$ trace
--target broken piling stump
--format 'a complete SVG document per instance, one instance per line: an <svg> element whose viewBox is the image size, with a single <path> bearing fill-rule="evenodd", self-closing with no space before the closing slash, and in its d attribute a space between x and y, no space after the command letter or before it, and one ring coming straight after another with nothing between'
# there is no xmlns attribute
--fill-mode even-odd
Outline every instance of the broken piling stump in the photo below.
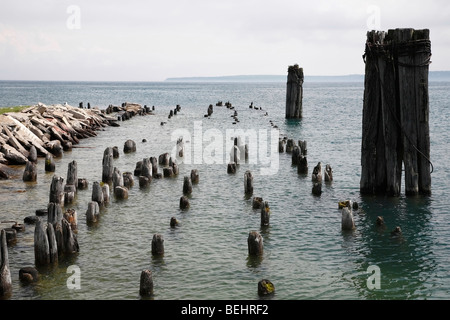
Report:
<svg viewBox="0 0 450 320"><path fill-rule="evenodd" d="M153 281L152 274L151 270L147 269L143 270L142 270L140 278L140 287L139 294L144 297L152 296L153 292Z"/></svg>
<svg viewBox="0 0 450 320"><path fill-rule="evenodd" d="M248 237L247 241L248 245L248 252L250 256L261 256L263 253L263 239L260 233L256 231L250 231Z"/></svg>
<svg viewBox="0 0 450 320"><path fill-rule="evenodd" d="M155 256L159 256L164 254L164 240L162 235L160 234L154 234L152 240L151 246L152 250L152 255Z"/></svg>

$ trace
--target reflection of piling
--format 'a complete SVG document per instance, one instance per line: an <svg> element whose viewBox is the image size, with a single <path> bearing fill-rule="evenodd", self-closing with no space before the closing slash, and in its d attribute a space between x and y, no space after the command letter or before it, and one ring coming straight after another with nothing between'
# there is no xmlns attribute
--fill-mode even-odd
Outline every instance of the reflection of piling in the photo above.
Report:
<svg viewBox="0 0 450 320"><path fill-rule="evenodd" d="M365 82L362 125L361 167L360 192L366 194L375 194L380 193L395 196L399 195L401 187L402 163L405 171L405 191L406 195L429 194L431 190L429 118L428 75L431 53L431 44L429 38L429 30L395 29L387 32L379 31L368 31L364 57L365 61Z"/></svg>

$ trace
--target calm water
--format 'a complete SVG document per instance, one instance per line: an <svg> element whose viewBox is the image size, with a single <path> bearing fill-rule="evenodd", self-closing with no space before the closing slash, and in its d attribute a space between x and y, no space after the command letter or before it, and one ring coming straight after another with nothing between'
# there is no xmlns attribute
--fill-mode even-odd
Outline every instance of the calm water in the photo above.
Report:
<svg viewBox="0 0 450 320"><path fill-rule="evenodd" d="M0 82L0 106L65 103L77 106L80 101L102 108L127 101L155 107L155 115L135 118L99 132L97 137L83 140L80 145L56 161L56 175L66 178L68 163L75 159L78 165L78 176L88 179L90 188L78 192L75 202L68 206L77 210L79 254L59 262L56 268L43 273L41 281L34 285L22 285L18 278L19 268L34 265L33 225L26 225L26 231L18 234L17 243L9 247L10 266L13 283L12 299L139 299L139 281L141 269L152 269L154 282L154 299L258 299L257 282L265 277L275 284L277 300L323 299L450 299L450 237L448 181L450 177L448 165L450 83L430 83L430 111L431 157L434 167L432 175L432 195L428 197L362 197L359 192L363 83L305 83L304 88L304 117L300 122L284 120L285 83L132 83ZM191 163L180 163L180 173L176 178L154 179L148 189L140 189L136 180L127 200L117 202L112 195L110 204L101 211L100 221L94 226L86 226L85 215L94 181L101 181L102 159L104 148L118 145L121 155L113 163L121 172L133 171L138 160L171 151L180 132L192 134L184 151L191 155ZM238 128L257 133L258 141L270 140L271 126L269 121L278 126L281 135L308 141L308 176L298 175L288 153L276 154L276 159L259 156L257 161L241 164L234 175L227 174L229 134ZM17 167L17 177L0 183L0 221L20 220L47 206L50 183L53 173L44 173L44 159L39 159L37 183L23 183L22 178L23 167ZM251 199L244 197L243 175L247 169L254 174L254 195L268 200L271 210L270 227L261 228L259 210L252 210ZM312 196L311 171L318 162L332 165L335 181L324 185L321 197ZM347 199L359 202L360 210L354 212L356 228L355 232L342 232L338 202ZM188 211L179 211L183 179L194 168L200 171L200 183L194 186ZM261 259L248 257L247 238L250 230L260 231L264 239L264 253ZM152 258L151 241L154 233L163 234L166 252L162 258ZM239 123L232 124L232 111L224 107L215 107L211 118L204 118L208 104L230 101L238 112ZM67 288L69 265L79 266L81 289ZM369 266L379 266L381 289L368 289ZM128 138L137 142L137 152L123 155L123 144ZM384 216L388 228L382 233L375 228L376 216ZM391 238L390 233L397 225L403 229L403 241ZM263 175L261 169L276 164L278 169L274 175ZM179 103L182 111L170 120L166 116ZM174 229L169 226L170 217L176 217L181 224ZM269 143L258 145L258 151L267 149L267 157L272 151ZM251 101L264 111L247 108Z"/></svg>

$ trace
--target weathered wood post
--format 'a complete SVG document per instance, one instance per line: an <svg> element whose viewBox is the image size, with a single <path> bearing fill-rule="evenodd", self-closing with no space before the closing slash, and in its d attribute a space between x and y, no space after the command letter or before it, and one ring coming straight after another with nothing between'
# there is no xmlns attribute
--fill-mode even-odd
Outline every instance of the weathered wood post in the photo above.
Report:
<svg viewBox="0 0 450 320"><path fill-rule="evenodd" d="M104 196L102 188L99 182L95 181L93 184L91 200L97 202L99 206L103 205L104 203Z"/></svg>
<svg viewBox="0 0 450 320"><path fill-rule="evenodd" d="M45 171L48 172L55 172L55 165L52 154L50 153L48 153L45 158Z"/></svg>
<svg viewBox="0 0 450 320"><path fill-rule="evenodd" d="M151 270L147 269L143 270L142 270L140 278L140 288L139 292L141 296L147 297L152 295L153 293L153 281L152 274Z"/></svg>
<svg viewBox="0 0 450 320"><path fill-rule="evenodd" d="M247 241L248 245L248 252L250 256L261 256L263 253L263 239L260 233L256 231L250 231L248 237Z"/></svg>
<svg viewBox="0 0 450 320"><path fill-rule="evenodd" d="M100 212L98 202L94 201L90 201L88 204L88 207L86 213L86 222L89 224L95 223L98 221L100 214Z"/></svg>
<svg viewBox="0 0 450 320"><path fill-rule="evenodd" d="M274 284L270 281L266 279L263 279L258 282L258 295L262 297L262 296L266 296L271 295L275 293L275 288Z"/></svg>
<svg viewBox="0 0 450 320"><path fill-rule="evenodd" d="M326 164L325 171L324 170L325 181L327 182L331 182L333 179L333 172L332 167L328 164Z"/></svg>
<svg viewBox="0 0 450 320"><path fill-rule="evenodd" d="M10 270L9 265L8 251L7 244L6 235L6 231L2 229L0 232L0 298L8 298L12 291L12 283Z"/></svg>
<svg viewBox="0 0 450 320"><path fill-rule="evenodd" d="M184 176L183 187L183 194L188 195L192 193L192 185L191 178L188 176Z"/></svg>
<svg viewBox="0 0 450 320"><path fill-rule="evenodd" d="M199 173L198 169L192 169L190 175L192 184L196 184L199 183Z"/></svg>
<svg viewBox="0 0 450 320"><path fill-rule="evenodd" d="M181 210L184 210L189 208L190 206L189 198L186 196L181 196L180 199L180 205L179 205Z"/></svg>
<svg viewBox="0 0 450 320"><path fill-rule="evenodd" d="M37 178L37 170L36 163L31 161L27 161L26 166L24 170L23 177L23 181L26 182L35 182Z"/></svg>
<svg viewBox="0 0 450 320"><path fill-rule="evenodd" d="M137 151L136 150L136 144L133 140L129 139L124 144L123 152L125 153L129 153Z"/></svg>
<svg viewBox="0 0 450 320"><path fill-rule="evenodd" d="M300 65L296 64L288 67L287 85L286 98L286 113L285 117L288 119L298 119L302 118L302 107L303 87L302 87L304 79L303 68L299 68Z"/></svg>
<svg viewBox="0 0 450 320"><path fill-rule="evenodd" d="M67 176L66 185L71 185L75 186L75 193L78 185L77 166L77 162L74 160L68 164Z"/></svg>
<svg viewBox="0 0 450 320"><path fill-rule="evenodd" d="M157 256L163 255L164 253L164 240L162 235L160 234L154 234L152 240L151 246L152 250L152 255Z"/></svg>
<svg viewBox="0 0 450 320"><path fill-rule="evenodd" d="M102 182L106 183L110 183L112 182L113 170L114 170L113 163L113 150L111 147L107 147L104 151L104 153L102 163Z"/></svg>
<svg viewBox="0 0 450 320"><path fill-rule="evenodd" d="M246 195L250 195L253 194L253 176L251 172L252 171L247 170L244 174L244 190Z"/></svg>
<svg viewBox="0 0 450 320"><path fill-rule="evenodd" d="M263 206L261 208L261 226L268 226L270 221L270 209L269 205L267 201L265 201Z"/></svg>
<svg viewBox="0 0 450 320"><path fill-rule="evenodd" d="M431 54L431 43L429 39L429 30L399 29L391 30L387 32L379 31L368 31L364 57L365 63L365 73L363 115L363 125L361 151L361 170L360 191L364 194L386 194L392 196L399 196L401 187L402 163L405 170L405 195L431 194L431 173L429 125L428 73Z"/></svg>
<svg viewBox="0 0 450 320"><path fill-rule="evenodd" d="M124 187L128 188L129 190L134 184L134 182L133 173L129 172L124 172L123 175L123 183Z"/></svg>
<svg viewBox="0 0 450 320"><path fill-rule="evenodd" d="M347 231L355 229L355 226L352 213L351 208L349 209L348 207L344 207L343 209L342 207L341 218L341 224L342 230L347 230Z"/></svg>
<svg viewBox="0 0 450 320"><path fill-rule="evenodd" d="M52 202L61 205L65 204L64 203L64 194L63 185L64 179L55 175L54 175L52 179L51 185L50 188L49 202L52 203Z"/></svg>

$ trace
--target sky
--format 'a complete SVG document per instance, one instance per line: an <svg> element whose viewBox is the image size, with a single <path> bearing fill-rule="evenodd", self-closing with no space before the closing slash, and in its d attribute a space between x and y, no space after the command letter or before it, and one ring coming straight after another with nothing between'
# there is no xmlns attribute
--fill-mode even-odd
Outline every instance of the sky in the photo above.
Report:
<svg viewBox="0 0 450 320"><path fill-rule="evenodd" d="M166 0L162 1L114 0L69 0L0 0L0 80L134 81L162 81L170 77L184 77L246 75L285 75L289 65L298 64L303 67L305 75L335 75L364 74L363 54L367 31L401 28L430 29L432 56L431 71L450 71L450 1L444 0L377 1L373 0L314 1L286 0Z"/></svg>

